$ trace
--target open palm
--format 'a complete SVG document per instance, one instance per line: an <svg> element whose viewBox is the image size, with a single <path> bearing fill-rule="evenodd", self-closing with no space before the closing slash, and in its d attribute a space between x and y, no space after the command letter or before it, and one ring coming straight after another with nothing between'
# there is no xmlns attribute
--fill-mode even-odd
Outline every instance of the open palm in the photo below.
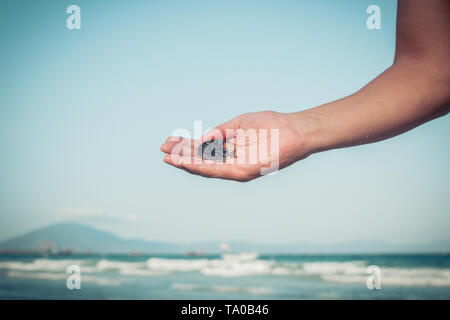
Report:
<svg viewBox="0 0 450 320"><path fill-rule="evenodd" d="M161 151L168 154L163 158L165 162L173 166L184 170L190 173L208 177L234 180L243 182L251 180L277 169L281 169L307 156L304 138L292 125L287 114L270 111L243 114L227 122L220 125L205 135L199 140L194 140L178 137L168 137L166 141L161 147ZM233 133L237 160L233 159L224 163L218 163L211 160L203 160L197 151L199 146L202 142L218 135L229 137L230 132ZM257 137L243 136L250 132L255 132ZM262 146L260 142L266 139L268 146ZM252 151L257 150L256 158L251 156ZM265 148L268 152L260 152Z"/></svg>

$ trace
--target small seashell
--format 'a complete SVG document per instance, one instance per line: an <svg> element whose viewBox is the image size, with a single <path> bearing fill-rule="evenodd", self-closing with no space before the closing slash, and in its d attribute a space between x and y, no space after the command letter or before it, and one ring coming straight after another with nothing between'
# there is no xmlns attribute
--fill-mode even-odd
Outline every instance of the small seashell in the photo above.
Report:
<svg viewBox="0 0 450 320"><path fill-rule="evenodd" d="M213 160L216 162L225 162L227 158L231 157L235 158L235 151L234 144L231 139L227 141L225 140L219 140L212 137L212 138L204 142L199 146L198 153L203 158L209 160Z"/></svg>

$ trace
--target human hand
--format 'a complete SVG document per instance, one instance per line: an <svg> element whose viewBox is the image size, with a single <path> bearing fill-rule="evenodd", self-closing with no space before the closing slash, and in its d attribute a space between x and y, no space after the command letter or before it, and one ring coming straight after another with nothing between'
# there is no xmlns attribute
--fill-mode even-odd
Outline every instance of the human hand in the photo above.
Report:
<svg viewBox="0 0 450 320"><path fill-rule="evenodd" d="M173 166L191 173L207 177L234 180L243 182L252 180L266 174L288 166L293 163L308 156L305 138L299 129L294 124L291 114L280 113L272 111L259 112L243 114L227 122L220 125L206 134L199 140L194 140L178 137L168 137L165 143L160 148L166 154L164 161ZM233 137L232 141L235 147L236 158L228 159L223 163L202 159L198 149L202 142L212 138L219 139Z"/></svg>

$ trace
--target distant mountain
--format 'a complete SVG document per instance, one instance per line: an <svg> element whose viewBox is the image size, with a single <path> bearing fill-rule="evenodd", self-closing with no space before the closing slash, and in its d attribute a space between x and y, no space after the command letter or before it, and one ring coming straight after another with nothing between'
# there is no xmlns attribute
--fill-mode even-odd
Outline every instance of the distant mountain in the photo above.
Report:
<svg viewBox="0 0 450 320"><path fill-rule="evenodd" d="M69 249L75 252L82 252L89 251L101 253L120 253L133 251L156 252L168 252L173 251L174 246L168 243L143 241L144 240L124 239L108 232L99 230L89 226L75 223L59 223L34 230L21 236L16 237L0 243L0 250L7 251L43 251L49 243L55 246L57 250L65 250Z"/></svg>
<svg viewBox="0 0 450 320"><path fill-rule="evenodd" d="M188 251L201 250L207 253L218 253L220 242L216 241L208 242L199 242L182 244L134 239L125 239L108 232L96 229L86 225L75 223L59 223L34 230L23 235L15 237L0 243L0 251L37 251L42 252L51 243L54 249L60 251L69 249L76 253L90 251L96 253L129 253L133 251L145 253L184 253ZM228 242L234 251L255 251L261 253L278 253L282 254L305 253L381 253L450 252L450 241L443 241L420 245L392 245L382 241L358 241L343 243L321 244L303 243L281 244L262 244L247 242L238 242Z"/></svg>

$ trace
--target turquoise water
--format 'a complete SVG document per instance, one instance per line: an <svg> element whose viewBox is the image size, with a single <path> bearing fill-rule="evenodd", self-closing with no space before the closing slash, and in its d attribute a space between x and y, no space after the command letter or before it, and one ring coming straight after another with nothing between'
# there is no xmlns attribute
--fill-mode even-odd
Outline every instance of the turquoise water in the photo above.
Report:
<svg viewBox="0 0 450 320"><path fill-rule="evenodd" d="M450 255L285 255L233 256L224 257L216 255L193 258L188 258L182 255L134 256L105 255L58 257L60 258L4 256L0 257L0 299L450 299ZM69 265L79 265L81 272L81 290L69 290L66 286L67 275L66 270ZM381 290L368 290L366 283L368 275L366 271L368 265L378 265L381 271Z"/></svg>

